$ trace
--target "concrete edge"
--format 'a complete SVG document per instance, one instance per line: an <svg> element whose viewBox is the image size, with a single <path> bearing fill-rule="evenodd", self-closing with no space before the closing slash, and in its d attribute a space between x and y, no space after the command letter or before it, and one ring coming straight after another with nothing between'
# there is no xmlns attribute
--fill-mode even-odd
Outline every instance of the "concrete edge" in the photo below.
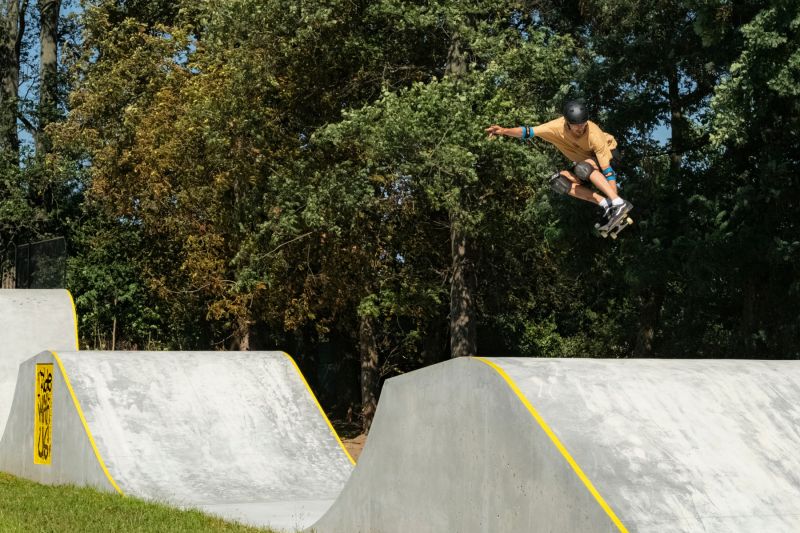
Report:
<svg viewBox="0 0 800 533"><path fill-rule="evenodd" d="M99 451L92 433L85 417L79 401L75 393L68 375L60 358L55 351L48 351L52 355L58 366L73 402L75 408L99 465L104 473L109 482L119 494L125 496L125 494L120 488L110 473Z"/></svg>
<svg viewBox="0 0 800 533"><path fill-rule="evenodd" d="M356 465L356 462L347 450L338 434L334 428L318 400L309 385L295 360L287 352L280 352L290 361L300 378L311 398L317 407L320 413L330 430L332 434L347 457L352 465Z"/></svg>
<svg viewBox="0 0 800 533"><path fill-rule="evenodd" d="M74 299L70 291L65 289L71 305L72 309L73 320L75 335L75 350L80 352L79 346L79 342L78 319L76 307Z"/></svg>
<svg viewBox="0 0 800 533"><path fill-rule="evenodd" d="M473 359L485 364L497 372L522 403L534 419L567 462L586 488L591 494L603 510L617 527L621 533L630 533L610 506L601 495L562 443L512 379L500 366L483 357L473 357Z"/></svg>

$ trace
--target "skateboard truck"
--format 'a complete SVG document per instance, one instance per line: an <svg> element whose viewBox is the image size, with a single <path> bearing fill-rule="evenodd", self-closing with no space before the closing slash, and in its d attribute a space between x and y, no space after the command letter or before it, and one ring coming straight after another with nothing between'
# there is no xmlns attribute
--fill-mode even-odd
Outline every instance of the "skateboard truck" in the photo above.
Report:
<svg viewBox="0 0 800 533"><path fill-rule="evenodd" d="M633 224L633 220L630 216L626 216L618 221L614 226L602 225L596 222L595 227L603 238L611 237L613 239L617 239L618 234L626 227Z"/></svg>

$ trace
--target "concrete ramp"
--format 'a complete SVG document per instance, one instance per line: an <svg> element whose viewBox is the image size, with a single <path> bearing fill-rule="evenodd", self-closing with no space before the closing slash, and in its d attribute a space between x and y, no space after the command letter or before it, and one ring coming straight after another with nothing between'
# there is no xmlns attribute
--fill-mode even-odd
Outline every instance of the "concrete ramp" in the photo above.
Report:
<svg viewBox="0 0 800 533"><path fill-rule="evenodd" d="M69 292L65 290L30 290L0 289L0 434L1 436L10 410L16 384L18 367L24 361L44 350L58 350L74 351L78 349L77 322L73 301Z"/></svg>
<svg viewBox="0 0 800 533"><path fill-rule="evenodd" d="M800 531L800 361L521 359L457 359L388 380L385 384L369 439L357 466L337 502L313 528L319 533L464 532L644 532L751 533L756 531L794 533Z"/></svg>
<svg viewBox="0 0 800 533"><path fill-rule="evenodd" d="M352 462L292 359L281 352L86 352L44 352L20 365L11 417L0 445L0 470L43 483L85 485L182 506L199 508L226 518L288 530L309 527L328 509L351 473Z"/></svg>
<svg viewBox="0 0 800 533"><path fill-rule="evenodd" d="M797 533L800 529L800 361L524 359L457 359L387 380L369 438L356 469L290 357L277 352L111 352L43 353L21 364L11 415L0 445L0 470L45 483L74 483L200 509L228 518L288 531L304 528L321 533L465 533L570 532Z"/></svg>

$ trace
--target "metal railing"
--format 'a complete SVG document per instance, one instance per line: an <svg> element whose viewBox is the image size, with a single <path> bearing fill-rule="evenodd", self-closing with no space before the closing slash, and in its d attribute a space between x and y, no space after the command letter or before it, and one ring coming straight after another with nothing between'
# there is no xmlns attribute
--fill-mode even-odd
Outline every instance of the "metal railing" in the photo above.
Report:
<svg viewBox="0 0 800 533"><path fill-rule="evenodd" d="M0 258L0 287L5 288L38 289L53 288L63 288L66 284L66 243L64 237L60 237L14 247L13 262L10 257Z"/></svg>

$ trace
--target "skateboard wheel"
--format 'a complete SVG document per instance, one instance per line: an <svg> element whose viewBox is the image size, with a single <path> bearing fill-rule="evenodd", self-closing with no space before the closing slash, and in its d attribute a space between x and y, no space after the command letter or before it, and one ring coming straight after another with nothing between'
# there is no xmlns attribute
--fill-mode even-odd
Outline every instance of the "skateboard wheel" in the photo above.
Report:
<svg viewBox="0 0 800 533"><path fill-rule="evenodd" d="M608 232L605 231L601 231L600 233L603 238L609 237L608 236Z"/></svg>
<svg viewBox="0 0 800 533"><path fill-rule="evenodd" d="M610 235L613 240L616 240L617 238L617 234L615 233L613 233Z"/></svg>
<svg viewBox="0 0 800 533"><path fill-rule="evenodd" d="M626 220L627 224L630 225L634 223L632 222L634 222L632 218L628 217Z"/></svg>

